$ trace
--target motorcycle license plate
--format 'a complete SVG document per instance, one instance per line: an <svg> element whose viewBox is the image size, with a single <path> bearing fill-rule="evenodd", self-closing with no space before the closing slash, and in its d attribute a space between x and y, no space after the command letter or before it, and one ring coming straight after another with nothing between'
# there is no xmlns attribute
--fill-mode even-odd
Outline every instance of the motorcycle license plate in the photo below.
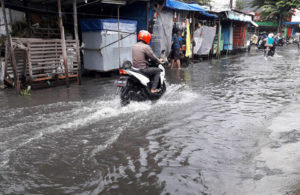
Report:
<svg viewBox="0 0 300 195"><path fill-rule="evenodd" d="M116 81L115 82L115 86L120 87L125 87L127 84L127 79L120 79Z"/></svg>

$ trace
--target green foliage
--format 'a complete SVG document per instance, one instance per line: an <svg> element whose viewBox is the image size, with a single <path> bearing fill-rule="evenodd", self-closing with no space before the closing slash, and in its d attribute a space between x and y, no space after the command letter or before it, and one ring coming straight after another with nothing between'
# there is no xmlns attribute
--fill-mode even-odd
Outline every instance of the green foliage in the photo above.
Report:
<svg viewBox="0 0 300 195"><path fill-rule="evenodd" d="M262 10L259 14L263 20L273 21L277 21L279 24L278 31L280 31L282 22L292 15L292 10L295 8L300 8L300 0L254 0L252 3L252 7L255 7Z"/></svg>
<svg viewBox="0 0 300 195"><path fill-rule="evenodd" d="M265 5L266 1L267 0L253 0L251 4L250 3L251 7L256 7L258 9Z"/></svg>
<svg viewBox="0 0 300 195"><path fill-rule="evenodd" d="M236 3L236 10L242 11L245 7L245 4L243 0L237 0Z"/></svg>
<svg viewBox="0 0 300 195"><path fill-rule="evenodd" d="M31 96L31 88L29 85L26 89L22 90L21 91L21 96Z"/></svg>
<svg viewBox="0 0 300 195"><path fill-rule="evenodd" d="M29 36L28 31L27 25L25 21L17 21L13 23L12 26L12 36L17 37L27 37Z"/></svg>

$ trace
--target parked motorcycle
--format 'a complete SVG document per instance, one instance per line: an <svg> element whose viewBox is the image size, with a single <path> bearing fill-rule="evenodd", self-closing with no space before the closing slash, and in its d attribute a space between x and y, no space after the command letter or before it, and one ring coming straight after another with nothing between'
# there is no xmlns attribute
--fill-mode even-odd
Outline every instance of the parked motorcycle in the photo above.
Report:
<svg viewBox="0 0 300 195"><path fill-rule="evenodd" d="M165 70L164 68L161 64L157 67L161 69L159 87L158 85L159 92L155 93L151 93L151 88L152 82L148 77L143 74L137 69L133 67L131 62L129 61L125 61L119 71L121 75L120 79L115 82L115 86L118 86L117 93L120 94L121 105L124 106L128 105L131 101L144 101L149 100L153 101L157 100L164 94L166 90L165 75Z"/></svg>
<svg viewBox="0 0 300 195"><path fill-rule="evenodd" d="M281 37L276 37L274 41L275 45L278 46L283 46L285 44L285 40Z"/></svg>
<svg viewBox="0 0 300 195"><path fill-rule="evenodd" d="M257 45L258 49L264 49L265 47L266 41L262 39L261 38L258 42L258 47Z"/></svg>

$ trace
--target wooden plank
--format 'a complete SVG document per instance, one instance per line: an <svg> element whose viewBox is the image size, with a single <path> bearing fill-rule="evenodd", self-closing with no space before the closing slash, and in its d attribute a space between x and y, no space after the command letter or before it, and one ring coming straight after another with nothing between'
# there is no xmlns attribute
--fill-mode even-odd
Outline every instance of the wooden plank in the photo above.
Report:
<svg viewBox="0 0 300 195"><path fill-rule="evenodd" d="M48 47L52 46L50 47L58 46L56 47L61 47L61 43L60 45L59 42L53 43L46 43L42 42L44 43L38 43L40 44L32 43L31 41L31 47ZM69 47L75 47L76 45L76 43L67 43L65 44Z"/></svg>
<svg viewBox="0 0 300 195"><path fill-rule="evenodd" d="M8 66L8 46L6 43L5 50L5 68L4 72L5 70L4 74L4 78L6 78L7 74Z"/></svg>
<svg viewBox="0 0 300 195"><path fill-rule="evenodd" d="M76 74L72 74L74 75L68 75L68 77L73 78L75 78L79 76ZM58 76L59 79L65 79L67 77L65 76Z"/></svg>
<svg viewBox="0 0 300 195"><path fill-rule="evenodd" d="M32 59L32 62L40 62L53 61L60 61L61 58L42 58L44 59L40 58L35 58L37 59Z"/></svg>
<svg viewBox="0 0 300 195"><path fill-rule="evenodd" d="M22 74L23 78L25 78L26 81L26 77L27 65L26 55L23 55L24 62L23 65L23 76Z"/></svg>
<svg viewBox="0 0 300 195"><path fill-rule="evenodd" d="M32 68L33 71L40 70L47 70L51 69L51 71L52 71L58 67L56 66L45 66L43 67L36 67Z"/></svg>
<svg viewBox="0 0 300 195"><path fill-rule="evenodd" d="M31 52L31 55L42 54L56 54L59 52L55 51L46 51L48 52L42 51L34 51L36 52Z"/></svg>
<svg viewBox="0 0 300 195"><path fill-rule="evenodd" d="M56 51L60 50L61 52L61 47L35 47L37 48L32 47L31 50L31 51L35 52L33 51L49 51L56 50Z"/></svg>
<svg viewBox="0 0 300 195"><path fill-rule="evenodd" d="M27 40L28 39L28 41L32 43L41 42L47 42L51 43L55 42L59 42L62 40L58 39L48 39L36 38L22 38L19 40L26 39Z"/></svg>
<svg viewBox="0 0 300 195"><path fill-rule="evenodd" d="M53 55L55 54L48 55L44 54L46 55L32 55L31 58L33 60L45 59L50 58L56 58L60 59L60 56L62 55Z"/></svg>
<svg viewBox="0 0 300 195"><path fill-rule="evenodd" d="M32 49L32 54L51 54L49 53L54 54L52 53L56 54L60 54L62 53L62 49L60 48L32 48L31 51ZM74 54L75 57L76 55L76 49L74 48L67 48L67 52L73 54Z"/></svg>
<svg viewBox="0 0 300 195"><path fill-rule="evenodd" d="M50 80L54 78L52 76L48 76L48 77L39 78L31 80L34 82L38 82L41 81Z"/></svg>
<svg viewBox="0 0 300 195"><path fill-rule="evenodd" d="M12 80L11 82L8 78L4 78L4 80L6 83L7 84L11 86L12 88L14 86Z"/></svg>
<svg viewBox="0 0 300 195"><path fill-rule="evenodd" d="M61 41L61 39L46 39L32 38L28 38L29 41L30 42L33 44L46 43L60 43ZM66 40L66 43L76 43L76 41L74 40ZM27 38L23 38L26 39L27 39Z"/></svg>
<svg viewBox="0 0 300 195"><path fill-rule="evenodd" d="M77 61L79 65L78 69L79 73L77 77L77 84L80 85L81 85L81 77L80 70L81 66L80 68L81 62L80 55L79 44L78 27L77 9L77 0L73 0L73 12L74 20L73 18L74 22L74 32L75 36L76 48ZM73 64L74 66L74 63Z"/></svg>
<svg viewBox="0 0 300 195"><path fill-rule="evenodd" d="M33 74L33 77L34 79L38 77L50 77L50 75L51 75L52 78L52 74L38 74Z"/></svg>
<svg viewBox="0 0 300 195"><path fill-rule="evenodd" d="M20 92L21 90L18 75L17 71L16 70L16 61L15 57L14 50L12 47L12 39L9 31L8 26L6 15L5 5L4 0L1 0L1 4L2 10L5 26L7 36L8 40L8 44L10 51L12 63L14 71L14 79L16 86L15 84L17 94L20 95Z"/></svg>
<svg viewBox="0 0 300 195"><path fill-rule="evenodd" d="M36 64L37 66L46 65L60 65L60 63L55 62L57 63L53 62L49 61L50 62L39 62Z"/></svg>

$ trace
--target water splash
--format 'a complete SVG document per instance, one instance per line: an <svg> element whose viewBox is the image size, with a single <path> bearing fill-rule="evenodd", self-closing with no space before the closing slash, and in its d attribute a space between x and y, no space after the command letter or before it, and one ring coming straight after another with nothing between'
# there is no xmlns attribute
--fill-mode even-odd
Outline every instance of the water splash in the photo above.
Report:
<svg viewBox="0 0 300 195"><path fill-rule="evenodd" d="M0 128L0 133L6 141L1 142L2 148L0 151L2 155L0 167L6 165L10 154L18 149L31 143L41 140L46 137L59 133L71 131L73 132L104 120L122 115L130 115L136 113L146 113L153 108L157 109L165 106L183 104L187 103L197 98L197 95L191 91L187 90L187 87L182 85L169 85L166 94L159 101L154 104L150 101L140 102L131 102L127 107L121 107L119 97L112 96L97 100L70 102L59 102L54 104L44 105L28 108L23 108L13 109L9 111L10 115L16 115L28 112L29 114L24 118L18 118L13 126ZM100 145L96 146L92 152L92 156L96 153L106 149L110 145L114 143L126 127L126 124L125 126L118 128L110 138ZM30 110L34 110L36 111L30 114ZM17 132L21 132L25 132L17 135ZM13 138L10 134L16 134Z"/></svg>

